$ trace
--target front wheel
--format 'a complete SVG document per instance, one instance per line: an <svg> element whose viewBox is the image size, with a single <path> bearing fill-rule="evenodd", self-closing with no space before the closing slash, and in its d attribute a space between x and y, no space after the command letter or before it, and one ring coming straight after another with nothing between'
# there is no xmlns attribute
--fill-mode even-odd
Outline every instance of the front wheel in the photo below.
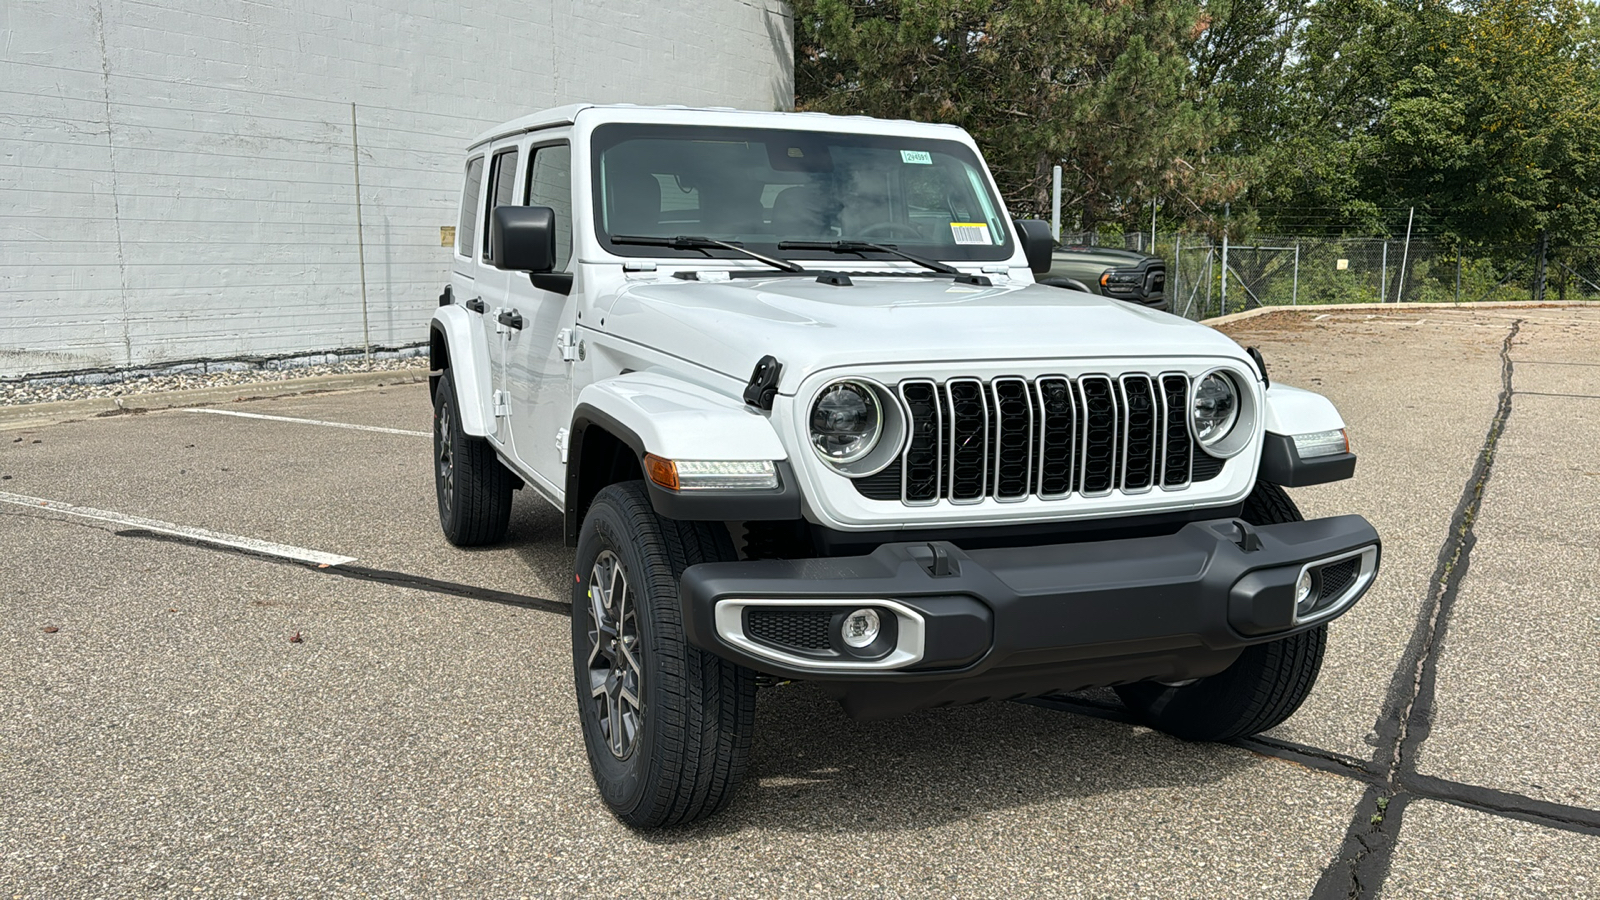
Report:
<svg viewBox="0 0 1600 900"><path fill-rule="evenodd" d="M588 510L579 539L573 592L572 633L576 693L587 754L600 795L620 820L639 828L688 823L714 814L731 800L746 770L754 719L755 674L688 644L682 629L678 579L688 565L736 558L728 532L721 523L681 522L656 515L642 481L615 484L600 491Z"/></svg>
<svg viewBox="0 0 1600 900"><path fill-rule="evenodd" d="M1326 646L1327 625L1321 625L1307 631L1267 643L1248 646L1234 663L1218 674L1179 686L1146 681L1114 688L1125 706L1147 725L1184 739L1195 741L1224 741L1265 731L1287 720L1307 698L1319 673ZM1254 525L1269 525L1303 520L1300 512L1281 487L1261 481L1245 502L1242 518Z"/></svg>

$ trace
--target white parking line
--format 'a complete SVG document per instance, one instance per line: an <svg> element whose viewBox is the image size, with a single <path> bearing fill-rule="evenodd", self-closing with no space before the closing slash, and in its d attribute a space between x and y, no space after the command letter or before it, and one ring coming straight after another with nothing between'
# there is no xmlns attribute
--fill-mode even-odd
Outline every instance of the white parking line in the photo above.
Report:
<svg viewBox="0 0 1600 900"><path fill-rule="evenodd" d="M203 543L247 551L253 553L324 566L336 566L355 562L354 558L176 524L146 518L73 505L68 503L29 496L0 492L0 502L26 507L47 510L69 516L101 521L185 538Z"/></svg>
<svg viewBox="0 0 1600 900"><path fill-rule="evenodd" d="M419 431L290 417L270 415L229 410L205 408L183 408L183 412L223 415L245 418L347 429L409 436L430 437L431 433Z"/></svg>

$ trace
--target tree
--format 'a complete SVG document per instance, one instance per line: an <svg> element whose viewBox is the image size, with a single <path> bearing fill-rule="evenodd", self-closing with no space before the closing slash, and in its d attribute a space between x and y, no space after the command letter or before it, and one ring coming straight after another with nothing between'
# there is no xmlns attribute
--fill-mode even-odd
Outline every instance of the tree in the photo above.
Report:
<svg viewBox="0 0 1600 900"><path fill-rule="evenodd" d="M1593 9L1574 0L1470 0L1426 31L1426 53L1394 83L1386 114L1373 131L1380 145L1367 174L1370 194L1402 197L1431 209L1450 231L1470 243L1529 243L1546 231L1569 237L1600 234L1600 48L1595 45Z"/></svg>
<svg viewBox="0 0 1600 900"><path fill-rule="evenodd" d="M1240 170L1228 156L1212 152L1229 126L1215 102L1192 95L1189 47L1205 26L1198 0L795 0L796 106L802 109L955 123L969 129L982 147L1004 193L1018 211L1041 216L1049 214L1051 166L1063 165L1063 207L1085 231L1108 221L1134 221L1153 198L1167 198L1169 215L1204 215L1204 207L1230 198L1242 188Z"/></svg>

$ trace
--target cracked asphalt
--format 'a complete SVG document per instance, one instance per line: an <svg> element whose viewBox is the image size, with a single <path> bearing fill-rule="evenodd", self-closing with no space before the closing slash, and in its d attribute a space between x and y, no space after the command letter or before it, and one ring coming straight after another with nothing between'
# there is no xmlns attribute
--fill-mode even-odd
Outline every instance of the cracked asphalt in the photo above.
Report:
<svg viewBox="0 0 1600 900"><path fill-rule="evenodd" d="M929 712L884 722L855 722L806 684L762 690L751 775L729 811L696 827L636 833L612 820L592 788L574 715L565 602L570 563L557 513L520 493L507 543L471 553L446 546L436 528L427 437L170 410L43 425L0 421L0 491L356 558L325 569L192 544L139 527L0 502L0 897L606 896L743 897L1600 897L1600 754L1596 754L1600 635L1600 308L1561 308L1279 312L1223 326L1242 343L1263 349L1273 378L1324 392L1342 409L1361 459L1355 480L1291 492L1307 516L1358 512L1385 537L1385 570L1369 595L1333 627L1319 687L1294 718L1265 736L1231 745L1188 745L1129 723L1110 692ZM222 405L251 413L425 433L431 424L424 384L408 383Z"/></svg>

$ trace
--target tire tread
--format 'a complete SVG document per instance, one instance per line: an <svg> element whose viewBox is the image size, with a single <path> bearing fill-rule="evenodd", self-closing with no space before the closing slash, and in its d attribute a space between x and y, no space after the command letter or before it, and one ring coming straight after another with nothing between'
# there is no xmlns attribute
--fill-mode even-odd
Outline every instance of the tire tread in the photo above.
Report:
<svg viewBox="0 0 1600 900"><path fill-rule="evenodd" d="M516 477L500 460L486 438L468 435L462 430L459 405L451 371L445 371L435 392L435 412L434 441L438 441L438 420L446 403L452 411L452 454L455 471L455 501L448 513L440 506L441 526L448 541L458 547L490 546L502 540L508 529Z"/></svg>
<svg viewBox="0 0 1600 900"><path fill-rule="evenodd" d="M676 603L679 576L692 564L737 558L731 539L722 523L677 521L656 515L642 482L628 482L603 488L590 510L605 504L615 508L645 561L647 589L656 602L640 603L639 612L648 611L655 645L649 649L662 676L656 688L657 708L646 711L652 717L657 754L640 800L632 810L616 810L624 821L639 828L685 824L714 814L730 802L746 771L754 721L755 680L752 672L688 644Z"/></svg>

